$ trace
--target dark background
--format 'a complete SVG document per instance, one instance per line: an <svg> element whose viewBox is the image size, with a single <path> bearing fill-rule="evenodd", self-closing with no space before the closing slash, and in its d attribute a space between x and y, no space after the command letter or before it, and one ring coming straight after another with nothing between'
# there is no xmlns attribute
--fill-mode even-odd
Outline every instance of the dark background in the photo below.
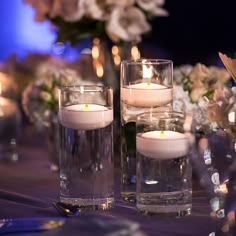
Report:
<svg viewBox="0 0 236 236"><path fill-rule="evenodd" d="M166 0L165 8L169 11L169 17L164 17L155 19L151 36L144 38L144 42L149 49L149 54L154 56L167 57L173 60L176 65L190 63L192 64L200 62L210 65L211 64L219 64L218 53L220 51L226 53L232 57L236 51L236 0L230 0L221 1L207 0Z"/></svg>

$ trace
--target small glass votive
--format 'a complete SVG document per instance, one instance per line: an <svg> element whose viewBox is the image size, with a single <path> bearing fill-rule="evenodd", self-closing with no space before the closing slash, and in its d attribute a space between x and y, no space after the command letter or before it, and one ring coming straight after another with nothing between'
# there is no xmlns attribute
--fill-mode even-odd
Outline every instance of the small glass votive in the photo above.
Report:
<svg viewBox="0 0 236 236"><path fill-rule="evenodd" d="M136 205L138 210L139 211L145 214L154 214L166 217L176 217L190 214L192 206L192 169L188 155L190 150L191 145L189 132L185 134L185 130L189 131L189 126L186 124L184 115L182 113L172 112L157 112L153 113L143 113L137 117L136 130L137 167L137 201Z"/></svg>
<svg viewBox="0 0 236 236"><path fill-rule="evenodd" d="M105 210L111 208L114 202L113 150L113 92L111 88L93 85L62 87L59 91L59 109L60 155L60 202L70 205L76 206L79 210Z"/></svg>

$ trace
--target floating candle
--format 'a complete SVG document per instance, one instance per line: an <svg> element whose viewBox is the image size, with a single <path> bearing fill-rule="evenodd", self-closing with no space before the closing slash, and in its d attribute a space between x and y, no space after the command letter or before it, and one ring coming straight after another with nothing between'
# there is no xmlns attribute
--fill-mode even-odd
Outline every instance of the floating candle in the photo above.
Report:
<svg viewBox="0 0 236 236"><path fill-rule="evenodd" d="M187 154L188 150L188 146L187 139L184 134L177 132L167 130L169 131L152 131L141 134L137 134L136 139L137 148L138 152L147 157L163 160L164 159L172 159L184 156Z"/></svg>
<svg viewBox="0 0 236 236"><path fill-rule="evenodd" d="M59 111L59 118L60 122L63 126L77 130L80 129L88 130L101 128L105 127L110 124L113 120L113 109L109 109L106 107L101 105L93 104L75 104L77 105L72 105L64 107L62 107Z"/></svg>
<svg viewBox="0 0 236 236"><path fill-rule="evenodd" d="M172 101L173 97L173 89L165 86L163 85L152 83L146 83L142 82L144 83L139 83L126 86L121 88L121 100L126 104L138 107L154 107L163 106L168 104Z"/></svg>

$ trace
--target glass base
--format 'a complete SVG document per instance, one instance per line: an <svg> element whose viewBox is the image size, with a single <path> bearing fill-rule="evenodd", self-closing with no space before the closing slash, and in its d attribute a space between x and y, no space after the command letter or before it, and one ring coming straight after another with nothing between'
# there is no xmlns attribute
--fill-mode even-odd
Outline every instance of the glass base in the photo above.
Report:
<svg viewBox="0 0 236 236"><path fill-rule="evenodd" d="M121 196L123 200L127 202L136 203L136 193L134 192L121 192Z"/></svg>
<svg viewBox="0 0 236 236"><path fill-rule="evenodd" d="M139 211L145 214L150 215L157 215L165 217L177 217L189 215L191 214L192 204L192 197L191 191L186 191L184 192L180 191L176 191L178 192L168 193L144 193L140 195L139 196L138 201L136 206L138 210Z"/></svg>
<svg viewBox="0 0 236 236"><path fill-rule="evenodd" d="M150 205L150 206L139 204L137 204L137 208L140 213L147 215L152 215L159 216L165 218L177 218L179 217L191 215L191 213L192 205L190 204L182 206L170 205L172 206L170 206Z"/></svg>
<svg viewBox="0 0 236 236"><path fill-rule="evenodd" d="M107 198L93 198L95 199L70 198L60 197L60 202L75 207L79 210L83 211L102 210L106 210L111 209L114 205L114 199L113 197Z"/></svg>

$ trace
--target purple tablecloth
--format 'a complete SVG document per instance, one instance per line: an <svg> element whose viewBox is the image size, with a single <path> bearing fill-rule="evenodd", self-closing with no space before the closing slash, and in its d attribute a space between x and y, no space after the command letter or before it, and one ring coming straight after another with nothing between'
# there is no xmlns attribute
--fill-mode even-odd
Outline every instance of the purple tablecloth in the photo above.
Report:
<svg viewBox="0 0 236 236"><path fill-rule="evenodd" d="M0 162L0 218L21 218L44 217L60 217L59 214L52 205L52 201L59 199L59 173L49 171L48 153L46 145L42 135L37 135L30 127L26 127L22 132L20 139L19 150L19 161L16 163L10 163ZM193 212L191 216L175 219L161 219L157 217L146 216L142 215L136 211L135 204L131 203L124 203L121 199L119 193L119 182L117 177L116 200L114 209L102 213L94 212L94 215L102 214L119 219L127 219L139 223L143 231L149 236L163 235L167 236L172 235L178 236L191 235L201 236L208 235L214 230L215 226L209 215L210 210L207 196L198 184L194 184L193 193ZM116 177L119 173L119 167L116 167Z"/></svg>

